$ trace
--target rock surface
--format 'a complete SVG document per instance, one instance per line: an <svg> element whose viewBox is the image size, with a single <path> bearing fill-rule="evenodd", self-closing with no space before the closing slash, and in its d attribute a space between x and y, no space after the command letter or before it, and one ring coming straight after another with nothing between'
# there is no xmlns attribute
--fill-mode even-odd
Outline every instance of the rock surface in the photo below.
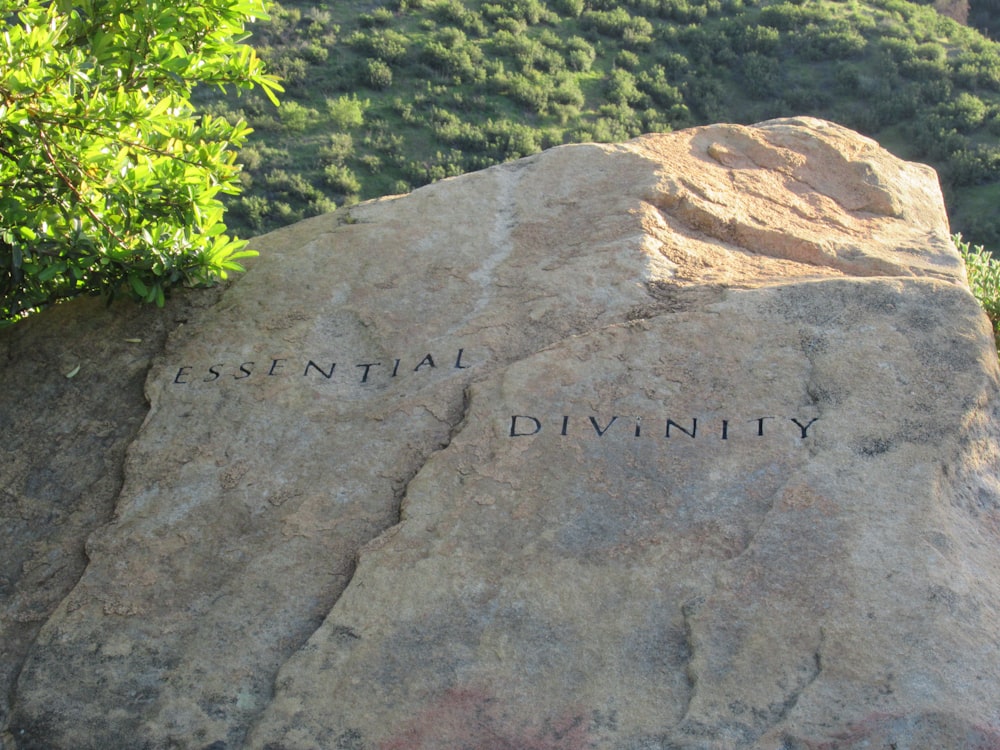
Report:
<svg viewBox="0 0 1000 750"><path fill-rule="evenodd" d="M26 654L44 622L77 581L85 568L84 539L97 527L110 521L122 481L122 465L126 448L136 434L148 409L142 392L151 357L162 350L169 330L191 312L190 302L209 303L216 293L176 301L166 312L124 304L108 307L98 299L79 300L23 322L0 335L0 358L4 387L0 392L0 425L2 460L0 464L0 727L6 724L10 693Z"/></svg>
<svg viewBox="0 0 1000 750"><path fill-rule="evenodd" d="M37 445L53 452L4 482L3 515L24 519L7 545L3 585L4 678L10 685L4 748L499 749L536 750L710 748L1000 748L1000 509L997 357L988 323L969 293L932 170L898 161L864 138L829 123L802 119L696 129L614 145L575 145L301 223L258 240L263 257L215 302L190 309L162 347L101 353L71 378L53 378L42 404L72 403L81 388L128 403L98 431L85 415L32 420L7 393L0 419L20 437L4 448L19 462ZM94 445L94 436L114 447L105 464L58 473L65 445ZM71 523L38 503L64 506L95 493L114 514ZM6 381L30 379L18 362L29 341L16 328L4 334ZM38 605L30 597L64 547L77 563ZM135 382L145 370L148 412L137 434ZM7 645L13 622L39 622ZM125 311L106 312L126 339Z"/></svg>

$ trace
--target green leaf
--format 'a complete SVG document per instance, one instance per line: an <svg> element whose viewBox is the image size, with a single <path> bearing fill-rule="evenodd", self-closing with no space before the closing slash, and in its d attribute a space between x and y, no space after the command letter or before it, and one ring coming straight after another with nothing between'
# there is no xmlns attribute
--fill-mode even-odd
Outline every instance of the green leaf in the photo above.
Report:
<svg viewBox="0 0 1000 750"><path fill-rule="evenodd" d="M163 306L169 285L223 278L240 247L226 239L224 216L218 193L239 191L235 153L250 131L245 122L198 116L189 96L198 85L223 83L262 90L270 99L281 88L243 39L245 24L266 14L264 0L197 0L168 5L120 0L0 0L0 163L0 240L9 250L0 254L0 278L11 279L0 302L0 320L18 318L26 311L66 296L95 291L113 294L127 289L137 298Z"/></svg>
<svg viewBox="0 0 1000 750"><path fill-rule="evenodd" d="M50 281L66 270L65 264L61 263L53 263L42 268L36 275L37 281L42 282Z"/></svg>
<svg viewBox="0 0 1000 750"><path fill-rule="evenodd" d="M149 293L149 289L136 274L130 274L128 278L130 284L135 293L142 298L146 298Z"/></svg>

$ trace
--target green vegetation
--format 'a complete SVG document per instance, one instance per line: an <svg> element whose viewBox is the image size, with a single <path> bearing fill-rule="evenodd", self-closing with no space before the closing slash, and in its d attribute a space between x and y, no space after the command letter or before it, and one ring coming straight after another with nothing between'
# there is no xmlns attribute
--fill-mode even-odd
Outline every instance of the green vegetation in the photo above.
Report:
<svg viewBox="0 0 1000 750"><path fill-rule="evenodd" d="M985 311L993 326L995 338L1000 342L1000 261L979 245L975 246L963 241L961 234L956 234L953 239L966 264L970 289Z"/></svg>
<svg viewBox="0 0 1000 750"><path fill-rule="evenodd" d="M0 322L19 318L29 310L82 292L127 293L162 304L166 288L177 283L205 283L238 269L245 242L227 237L220 194L237 192L240 182L233 147L242 145L249 130L243 120L197 116L189 98L195 85L258 87L268 94L279 88L249 45L237 43L249 19L263 15L265 0L174 0L167 4L142 0L0 0L0 15L6 26L0 38L0 265Z"/></svg>
<svg viewBox="0 0 1000 750"><path fill-rule="evenodd" d="M927 162L939 170L954 229L990 247L1000 247L1000 212L993 210L1000 190L1000 44L937 13L930 4L892 0L388 0L308 2L283 0L268 22L255 25L253 43L286 85L286 102L277 110L259 96L227 97L206 89L197 100L208 112L234 120L245 117L255 129L241 155L245 195L230 200L232 223L244 232L261 232L339 205L396 192L568 142L623 140L648 131L663 131L712 122L750 123L781 116L812 115L836 121L870 135L904 158ZM1000 0L973 0L974 11Z"/></svg>

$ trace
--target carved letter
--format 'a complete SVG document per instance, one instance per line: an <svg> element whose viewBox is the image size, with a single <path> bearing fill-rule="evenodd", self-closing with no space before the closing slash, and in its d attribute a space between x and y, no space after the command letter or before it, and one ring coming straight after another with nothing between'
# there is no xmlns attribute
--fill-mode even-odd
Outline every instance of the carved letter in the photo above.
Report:
<svg viewBox="0 0 1000 750"><path fill-rule="evenodd" d="M336 366L336 363L331 363L329 374L311 360L309 360L302 375L306 376L311 368L315 369L327 379L331 378Z"/></svg>
<svg viewBox="0 0 1000 750"><path fill-rule="evenodd" d="M273 376L276 374L274 370L284 367L284 365L279 363L286 361L283 357L279 359L273 359L268 375Z"/></svg>
<svg viewBox="0 0 1000 750"><path fill-rule="evenodd" d="M563 437L567 435L567 431L569 419L569 415L563 415L562 428L560 433Z"/></svg>
<svg viewBox="0 0 1000 750"><path fill-rule="evenodd" d="M429 352L420 363L414 368L414 372L418 372L421 367L427 365L432 368L436 367L432 356Z"/></svg>
<svg viewBox="0 0 1000 750"><path fill-rule="evenodd" d="M189 382L185 380L181 380L181 377L188 373L184 372L193 369L189 366L184 366L180 367L175 377L173 382L176 384L186 384Z"/></svg>
<svg viewBox="0 0 1000 750"><path fill-rule="evenodd" d="M722 432L721 439L724 440L728 439L728 420L723 419L722 422Z"/></svg>
<svg viewBox="0 0 1000 750"><path fill-rule="evenodd" d="M536 434L541 430L542 426L539 420L531 416L521 415L513 415L511 418L510 437L524 436L528 436ZM534 429L530 432L519 432L517 422L518 419L529 420L534 423Z"/></svg>
<svg viewBox="0 0 1000 750"><path fill-rule="evenodd" d="M670 438L670 429L672 425L692 438L696 438L697 418L692 418L692 427L690 431L685 429L670 419L667 420L665 437Z"/></svg>
<svg viewBox="0 0 1000 750"><path fill-rule="evenodd" d="M365 369L362 378L360 382L365 383L368 379L370 368L373 366L381 366L380 362L375 363L371 363L359 364L355 367L364 367Z"/></svg>
<svg viewBox="0 0 1000 750"><path fill-rule="evenodd" d="M252 374L252 367L255 363L251 361L242 363L239 367L239 371L245 374L239 374L233 375L234 379L244 379L248 377Z"/></svg>
<svg viewBox="0 0 1000 750"><path fill-rule="evenodd" d="M223 365L221 364L216 364L209 367L208 369L210 376L203 378L203 382L212 382L220 377L221 373L219 370Z"/></svg>
<svg viewBox="0 0 1000 750"><path fill-rule="evenodd" d="M801 438L806 439L807 435L807 431L809 427L818 420L818 418L814 418L809 421L806 425L802 425L796 418L789 418L801 429Z"/></svg>
<svg viewBox="0 0 1000 750"><path fill-rule="evenodd" d="M464 351L464 348L459 348L457 358L455 362L454 369L468 369L469 366L461 364L462 359Z"/></svg>
<svg viewBox="0 0 1000 750"><path fill-rule="evenodd" d="M764 436L764 420L775 418L773 417L763 417L756 420L750 420L753 421L757 421L758 425L758 429L757 436Z"/></svg>
<svg viewBox="0 0 1000 750"><path fill-rule="evenodd" d="M394 367L392 372L391 377L396 377L397 375L398 370L400 362L399 358L395 359Z"/></svg>
<svg viewBox="0 0 1000 750"><path fill-rule="evenodd" d="M592 415L589 419L596 432L599 437L602 437L605 433L614 423L617 420L618 416L613 416L606 426L602 430L599 426L595 418Z"/></svg>

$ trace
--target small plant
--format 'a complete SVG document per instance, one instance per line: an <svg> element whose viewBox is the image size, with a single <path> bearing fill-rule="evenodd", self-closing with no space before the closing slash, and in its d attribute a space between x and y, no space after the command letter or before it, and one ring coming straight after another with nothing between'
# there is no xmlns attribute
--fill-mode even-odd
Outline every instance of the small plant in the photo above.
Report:
<svg viewBox="0 0 1000 750"><path fill-rule="evenodd" d="M344 130L354 127L359 127L363 124L365 111L370 107L370 99L359 99L355 93L349 96L343 94L335 99L329 98L325 100L331 125L338 130Z"/></svg>
<svg viewBox="0 0 1000 750"><path fill-rule="evenodd" d="M1000 260L997 259L981 245L974 246L962 241L962 234L956 234L953 239L966 265L970 289L982 306L993 325L995 337L1000 341Z"/></svg>
<svg viewBox="0 0 1000 750"><path fill-rule="evenodd" d="M378 90L382 90L391 86L393 75L391 67L385 62L379 59L367 59L364 64L361 75L362 82L372 88Z"/></svg>

